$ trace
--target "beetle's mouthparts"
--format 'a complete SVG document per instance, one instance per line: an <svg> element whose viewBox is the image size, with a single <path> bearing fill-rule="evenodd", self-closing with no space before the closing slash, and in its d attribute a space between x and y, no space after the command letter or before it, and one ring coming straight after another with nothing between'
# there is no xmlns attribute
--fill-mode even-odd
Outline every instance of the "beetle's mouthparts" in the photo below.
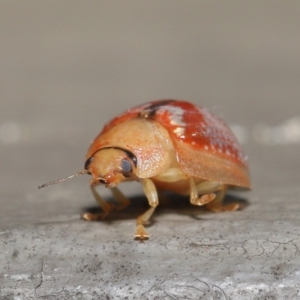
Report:
<svg viewBox="0 0 300 300"><path fill-rule="evenodd" d="M88 170L82 170L84 171L77 172L71 175L64 178L49 182L50 183L41 184L43 185L38 186L38 189L40 189L47 186L59 183L68 179L70 179L77 176L85 174L89 173L88 172Z"/></svg>
<svg viewBox="0 0 300 300"><path fill-rule="evenodd" d="M105 178L99 177L95 179L93 177L92 180L90 182L91 186L95 186L94 187L100 184L105 184L105 185L107 184L107 180L103 179Z"/></svg>

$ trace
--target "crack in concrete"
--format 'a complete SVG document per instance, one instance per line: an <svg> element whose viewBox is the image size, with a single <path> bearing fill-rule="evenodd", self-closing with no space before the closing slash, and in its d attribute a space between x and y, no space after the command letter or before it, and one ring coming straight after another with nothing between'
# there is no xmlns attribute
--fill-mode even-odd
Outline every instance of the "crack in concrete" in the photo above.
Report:
<svg viewBox="0 0 300 300"><path fill-rule="evenodd" d="M37 289L42 285L44 278L44 271L43 273L44 269L44 259L42 258L41 260L42 264L40 272L40 282L36 285L35 290L35 294L37 297Z"/></svg>
<svg viewBox="0 0 300 300"><path fill-rule="evenodd" d="M228 300L228 296L222 288L216 285L202 280L192 275L188 275L184 273L182 274L175 274L170 278L163 280L159 283L154 284L148 291L141 295L146 299L152 299L153 297L161 299L165 299L166 297L169 299L183 299L183 293L185 293L185 299L190 299L187 294L193 294L194 297L198 296L202 299L204 297L211 297L215 299L219 299Z"/></svg>

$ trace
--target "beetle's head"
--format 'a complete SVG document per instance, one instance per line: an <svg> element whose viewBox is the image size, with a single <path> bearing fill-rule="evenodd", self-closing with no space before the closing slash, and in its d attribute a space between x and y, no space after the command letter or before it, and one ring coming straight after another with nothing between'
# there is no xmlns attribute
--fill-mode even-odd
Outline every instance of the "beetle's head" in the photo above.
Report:
<svg viewBox="0 0 300 300"><path fill-rule="evenodd" d="M130 152L120 148L110 147L108 148L103 148L95 152L92 156L88 158L85 164L85 169L88 174L92 175L91 185L104 184L108 187L111 188L115 186L122 181L131 180L134 178L134 173L137 164L137 160L135 156Z"/></svg>
<svg viewBox="0 0 300 300"><path fill-rule="evenodd" d="M91 185L95 186L102 183L106 185L106 187L111 188L115 186L122 181L131 180L136 178L135 173L137 162L136 156L129 151L119 148L112 147L108 148L103 148L97 151L90 157L86 161L85 166L85 170L75 173L67 177L46 183L38 187L39 189L47 186L52 185L83 174L88 174L92 175Z"/></svg>

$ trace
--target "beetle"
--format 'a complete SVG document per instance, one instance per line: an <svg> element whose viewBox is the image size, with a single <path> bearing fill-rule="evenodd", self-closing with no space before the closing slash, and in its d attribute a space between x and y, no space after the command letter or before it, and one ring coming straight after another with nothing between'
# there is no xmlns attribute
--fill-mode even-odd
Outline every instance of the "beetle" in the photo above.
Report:
<svg viewBox="0 0 300 300"><path fill-rule="evenodd" d="M122 181L139 181L148 200L150 208L137 218L137 223L135 237L139 239L145 239L149 237L144 227L151 217L159 203L158 191L170 191L182 195L189 195L190 203L198 206L205 205L210 210L216 212L238 210L239 203L223 204L223 199L227 189L238 187L242 189L250 189L250 183L249 170L246 157L235 136L226 124L207 109L182 100L156 100L130 109L109 121L92 143L87 153L84 170L67 177L39 186L40 188L83 174L88 174L92 176L90 184L92 193L103 211L101 218L105 217L111 210L124 208L131 203L116 186ZM101 183L111 190L118 204L116 208L107 202L96 192L95 187ZM94 220L100 218L99 214L86 213L82 217L87 220Z"/></svg>

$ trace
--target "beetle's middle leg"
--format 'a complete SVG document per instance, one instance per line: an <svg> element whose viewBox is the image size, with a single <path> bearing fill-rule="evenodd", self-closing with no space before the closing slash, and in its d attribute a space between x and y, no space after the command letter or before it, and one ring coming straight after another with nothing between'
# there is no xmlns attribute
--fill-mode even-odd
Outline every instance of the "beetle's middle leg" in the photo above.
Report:
<svg viewBox="0 0 300 300"><path fill-rule="evenodd" d="M203 181L196 185L193 178L190 178L190 202L195 205L206 205L207 209L214 212L233 211L237 210L240 206L239 203L233 203L225 205L224 206L223 201L227 189L227 185L225 185L219 182L207 181ZM198 197L199 194L203 196Z"/></svg>
<svg viewBox="0 0 300 300"><path fill-rule="evenodd" d="M235 211L240 208L240 204L238 202L234 202L229 204L223 204L224 197L227 189L227 185L223 185L221 189L218 191L214 200L206 205L206 208L211 211L215 212L234 211Z"/></svg>
<svg viewBox="0 0 300 300"><path fill-rule="evenodd" d="M191 204L199 206L204 205L212 201L216 198L216 196L215 192L223 186L219 182L203 181L197 184L196 184L194 179L191 177L190 179L189 177L190 185L190 200Z"/></svg>
<svg viewBox="0 0 300 300"><path fill-rule="evenodd" d="M137 238L141 239L141 240L149 238L148 234L145 230L144 226L149 220L153 214L159 202L158 200L158 196L156 188L152 180L150 179L142 179L141 181L142 183L144 192L148 200L149 205L151 206L144 214L140 215L137 219L137 223L136 232L134 236Z"/></svg>

